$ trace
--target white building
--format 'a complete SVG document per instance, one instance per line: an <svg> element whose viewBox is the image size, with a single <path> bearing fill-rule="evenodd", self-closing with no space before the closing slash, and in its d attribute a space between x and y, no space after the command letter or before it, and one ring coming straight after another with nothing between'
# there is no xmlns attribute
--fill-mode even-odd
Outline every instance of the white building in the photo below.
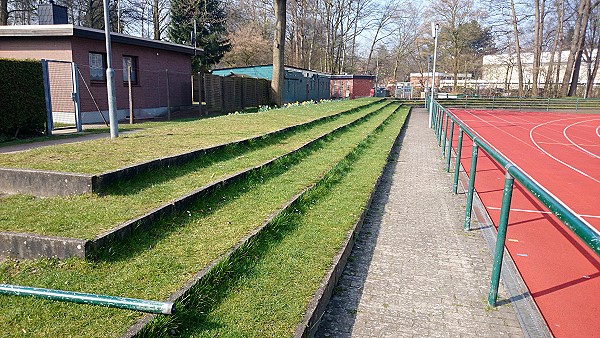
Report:
<svg viewBox="0 0 600 338"><path fill-rule="evenodd" d="M483 56L482 78L488 87L493 88L514 90L518 89L518 79L517 60L515 54L497 54ZM532 74L533 68L533 53L521 53L521 59L523 70L523 82L527 90L530 89L532 84L533 78ZM554 71L549 83L556 83L556 67L560 66L558 83L562 83L567 62L570 52L564 51L555 55L554 60ZM551 57L551 52L543 52L541 56L541 61L540 74L538 78L538 87L544 89ZM579 73L578 84L583 86L587 83L588 73L588 63L583 61ZM595 49L591 59L595 59L596 53ZM595 78L594 85L599 84Z"/></svg>

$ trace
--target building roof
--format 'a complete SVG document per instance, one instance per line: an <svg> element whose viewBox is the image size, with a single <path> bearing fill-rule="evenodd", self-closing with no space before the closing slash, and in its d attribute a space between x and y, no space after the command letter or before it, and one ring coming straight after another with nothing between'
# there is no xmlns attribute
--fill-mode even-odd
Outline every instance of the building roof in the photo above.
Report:
<svg viewBox="0 0 600 338"><path fill-rule="evenodd" d="M271 63L266 65L260 65L241 67L235 67L215 69L211 71L212 74L220 76L240 76L244 75L256 78L260 78L264 79L271 80L272 74L272 70L273 66ZM285 70L289 72L301 72L317 74L329 77L330 75L325 73L296 67L288 66L284 66Z"/></svg>
<svg viewBox="0 0 600 338"><path fill-rule="evenodd" d="M374 80L375 79L375 75L367 75L347 74L339 74L337 75L331 75L331 79L370 79Z"/></svg>
<svg viewBox="0 0 600 338"><path fill-rule="evenodd" d="M28 25L0 26L0 37L78 37L99 40L105 40L105 32L101 30L67 24L62 24L58 25ZM191 55L198 54L202 54L203 50L200 48L194 49L194 47L188 46L157 40L150 39L111 32L111 42L120 43L136 46L172 51Z"/></svg>

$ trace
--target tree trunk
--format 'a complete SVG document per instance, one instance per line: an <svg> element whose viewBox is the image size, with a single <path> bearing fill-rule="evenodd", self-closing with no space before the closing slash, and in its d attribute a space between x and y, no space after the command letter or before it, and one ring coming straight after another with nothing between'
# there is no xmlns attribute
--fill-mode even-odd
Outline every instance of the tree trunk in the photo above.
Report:
<svg viewBox="0 0 600 338"><path fill-rule="evenodd" d="M274 9L276 17L273 51L273 67L271 89L272 87L273 100L276 105L281 106L282 104L282 100L284 80L284 50L285 42L286 20L286 0L274 0Z"/></svg>
<svg viewBox="0 0 600 338"><path fill-rule="evenodd" d="M153 5L153 23L154 37L152 37L156 40L160 40L160 27L159 6L159 0L154 0Z"/></svg>
<svg viewBox="0 0 600 338"><path fill-rule="evenodd" d="M558 47L562 45L563 26L564 6L564 0L561 0L560 3L556 1L557 21L557 28L555 34L554 42L551 51L547 74L546 76L544 90L546 95L550 95L550 86L551 80L553 76L554 70L555 56L558 50L559 56L563 49ZM558 75L560 71L560 64L556 71ZM560 61L560 55L559 58Z"/></svg>
<svg viewBox="0 0 600 338"><path fill-rule="evenodd" d="M0 0L0 25L7 25L8 23L8 0Z"/></svg>
<svg viewBox="0 0 600 338"><path fill-rule="evenodd" d="M545 0L534 0L535 23L534 24L534 49L533 54L532 85L532 96L536 97L539 96L538 85L538 81L540 69L541 60L542 46L544 24L545 4Z"/></svg>
<svg viewBox="0 0 600 338"><path fill-rule="evenodd" d="M561 90L560 92L561 96L567 96L570 92L570 86L571 80L574 75L573 72L578 53L583 47L583 39L587 26L587 21L589 14L590 4L590 0L580 0L576 15L577 16L575 24L574 32L571 43L570 51L565 70L561 86Z"/></svg>
<svg viewBox="0 0 600 338"><path fill-rule="evenodd" d="M583 49L580 49L577 53L575 61L573 70L573 74L571 83L569 87L568 95L569 97L574 96L577 94L577 89L579 76L579 72L581 67L581 63L582 59Z"/></svg>
<svg viewBox="0 0 600 338"><path fill-rule="evenodd" d="M511 0L511 8L512 16L513 30L515 37L515 49L517 61L518 81L518 93L519 97L523 97L523 70L521 58L521 53L519 40L518 23L516 15L514 0Z"/></svg>

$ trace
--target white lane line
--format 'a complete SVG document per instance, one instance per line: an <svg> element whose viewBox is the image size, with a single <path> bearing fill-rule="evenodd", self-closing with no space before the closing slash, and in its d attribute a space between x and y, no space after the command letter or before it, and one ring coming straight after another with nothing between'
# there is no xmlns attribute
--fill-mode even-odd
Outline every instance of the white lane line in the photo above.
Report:
<svg viewBox="0 0 600 338"><path fill-rule="evenodd" d="M593 153L582 147L570 139L567 134L567 130L573 126L583 123L592 121L596 121L599 119L589 119L591 120L586 120L574 123L564 128L563 133L564 137L571 143L581 150L587 153L592 156L600 159L600 156L597 155Z"/></svg>
<svg viewBox="0 0 600 338"><path fill-rule="evenodd" d="M597 129L596 127L596 134L599 138L600 136L600 125Z"/></svg>
<svg viewBox="0 0 600 338"><path fill-rule="evenodd" d="M556 142L552 142L538 141L538 144L558 145L563 146L572 147L573 145L574 144L568 143ZM600 144L584 144L580 146L589 147L600 147Z"/></svg>
<svg viewBox="0 0 600 338"><path fill-rule="evenodd" d="M522 212L529 213L548 214L552 214L552 212L548 211L533 210L525 209L511 208L510 211ZM593 215L577 214L578 216L588 218L595 218L600 219L600 215ZM495 210L501 210L501 208L497 207L487 207L488 209Z"/></svg>
<svg viewBox="0 0 600 338"><path fill-rule="evenodd" d="M597 179L586 173L581 170L578 169L559 159L551 154L547 151L542 148L535 140L533 136L533 131L539 127L552 123L564 120L566 119L557 119L540 124L530 130L530 139L532 142L537 148L548 156L555 160L556 162L560 163L576 172L584 176L589 178L594 181L600 184L600 180Z"/></svg>

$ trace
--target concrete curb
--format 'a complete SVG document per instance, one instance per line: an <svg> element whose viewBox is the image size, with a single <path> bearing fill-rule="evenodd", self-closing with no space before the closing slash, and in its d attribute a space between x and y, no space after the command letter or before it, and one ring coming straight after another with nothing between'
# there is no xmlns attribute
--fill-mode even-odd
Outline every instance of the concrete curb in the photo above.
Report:
<svg viewBox="0 0 600 338"><path fill-rule="evenodd" d="M271 137L302 127L306 127L362 109L367 108L384 100L379 100L354 108L306 122L286 127L261 135L247 138L233 142L224 143L209 147L151 160L95 175L52 171L9 168L0 168L0 192L12 194L29 194L42 197L77 195L90 192L100 193L112 184L121 180L129 179L137 175L151 170L184 164L207 154L220 151L229 146L247 144L265 137Z"/></svg>
<svg viewBox="0 0 600 338"><path fill-rule="evenodd" d="M300 322L294 331L293 337L313 337L317 330L321 319L331 298L333 291L341 276L351 253L368 211L370 208L376 192L381 183L383 173L391 167L393 159L397 152L405 133L411 113L413 107L411 107L404 124L401 129L392 147L388 156L388 162L375 183L374 188L364 209L359 219L348 233L342 247L334 258L332 264L321 282L320 286L309 303Z"/></svg>
<svg viewBox="0 0 600 338"><path fill-rule="evenodd" d="M0 232L0 249L7 248L0 251L0 256L5 252L17 258L24 259L32 259L44 257L63 259L73 256L84 258L92 257L93 253L103 248L113 241L120 241L130 236L136 231L142 231L152 226L156 221L162 217L183 211L200 197L210 193L226 185L242 179L254 172L258 171L285 157L292 155L338 131L352 126L367 118L386 107L387 105L346 124L339 126L331 131L299 146L287 153L271 159L258 165L233 174L208 184L191 192L184 196L171 201L150 211L143 215L128 221L97 236L92 240L81 240L69 238L42 236L20 233ZM35 240L36 245L17 245L23 240L30 237ZM55 244L57 242L65 244L62 246ZM83 244L83 252L79 247Z"/></svg>

